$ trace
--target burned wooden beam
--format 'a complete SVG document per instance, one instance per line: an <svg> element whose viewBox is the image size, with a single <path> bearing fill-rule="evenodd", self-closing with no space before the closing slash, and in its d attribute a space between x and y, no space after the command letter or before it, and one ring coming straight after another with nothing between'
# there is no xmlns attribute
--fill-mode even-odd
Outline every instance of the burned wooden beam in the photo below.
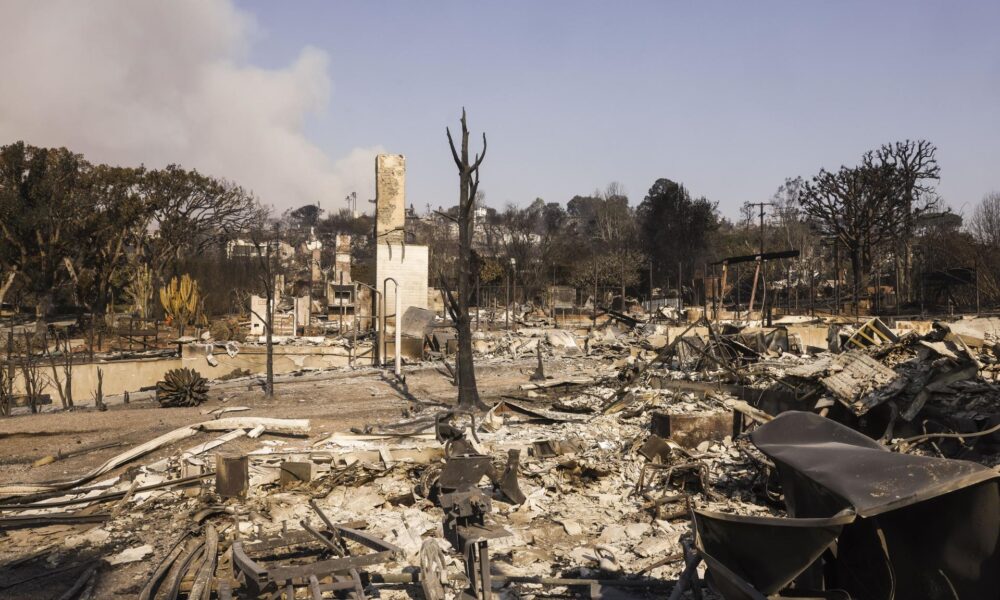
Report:
<svg viewBox="0 0 1000 600"><path fill-rule="evenodd" d="M44 527L54 525L69 525L95 523L102 523L110 518L110 513L97 513L83 514L77 513L65 513L19 516L0 517L0 531L27 528Z"/></svg>

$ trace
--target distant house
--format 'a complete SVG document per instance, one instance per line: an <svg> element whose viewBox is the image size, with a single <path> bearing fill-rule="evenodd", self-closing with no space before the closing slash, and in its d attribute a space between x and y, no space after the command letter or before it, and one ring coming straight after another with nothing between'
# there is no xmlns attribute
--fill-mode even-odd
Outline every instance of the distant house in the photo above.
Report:
<svg viewBox="0 0 1000 600"><path fill-rule="evenodd" d="M242 239L236 239L227 242L226 249L226 253L227 259L242 259L262 257L267 253L266 247L270 246L272 254L278 257L282 260L286 260L295 256L295 248L289 243L282 241L269 241L258 245L251 241Z"/></svg>

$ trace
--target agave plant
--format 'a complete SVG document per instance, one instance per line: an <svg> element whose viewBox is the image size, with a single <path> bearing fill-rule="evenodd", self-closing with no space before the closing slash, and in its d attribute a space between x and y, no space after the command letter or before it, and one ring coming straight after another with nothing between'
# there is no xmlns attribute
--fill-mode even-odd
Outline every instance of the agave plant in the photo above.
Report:
<svg viewBox="0 0 1000 600"><path fill-rule="evenodd" d="M206 379L193 369L186 368L172 369L164 374L164 380L157 383L156 388L156 400L164 407L189 406L197 406L207 400L208 384Z"/></svg>

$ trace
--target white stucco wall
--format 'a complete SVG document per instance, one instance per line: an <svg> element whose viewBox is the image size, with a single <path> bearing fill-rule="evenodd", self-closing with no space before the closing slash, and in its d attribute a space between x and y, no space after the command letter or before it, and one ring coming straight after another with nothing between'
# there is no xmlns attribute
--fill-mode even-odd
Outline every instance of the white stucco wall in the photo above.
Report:
<svg viewBox="0 0 1000 600"><path fill-rule="evenodd" d="M401 295L403 314L410 305L427 309L428 277L428 259L429 255L428 246L392 244L378 244L376 254L376 276L379 290L383 290L383 283L386 278L393 278L399 283ZM395 312L395 293L391 282L387 288L386 306L389 316Z"/></svg>

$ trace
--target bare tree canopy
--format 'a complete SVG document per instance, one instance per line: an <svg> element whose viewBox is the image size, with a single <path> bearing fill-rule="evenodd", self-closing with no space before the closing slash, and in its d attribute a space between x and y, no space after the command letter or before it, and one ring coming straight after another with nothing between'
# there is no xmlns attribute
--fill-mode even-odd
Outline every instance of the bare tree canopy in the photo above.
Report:
<svg viewBox="0 0 1000 600"><path fill-rule="evenodd" d="M836 173L823 170L803 186L798 201L804 214L820 234L835 240L844 247L850 258L855 297L878 249L884 249L895 254L898 269L909 273L909 245L914 229L914 217L935 207L939 201L931 183L939 178L939 168L935 157L936 149L929 141L906 141L885 145L864 155L858 167L842 166Z"/></svg>
<svg viewBox="0 0 1000 600"><path fill-rule="evenodd" d="M912 209L913 203L923 197L926 202L936 202L936 193L932 183L940 180L940 169L936 159L937 148L927 140L913 141L908 139L902 142L896 142L882 145L879 149L866 153L862 162L867 166L880 165L891 167L898 178L900 197Z"/></svg>
<svg viewBox="0 0 1000 600"><path fill-rule="evenodd" d="M845 248L850 258L855 291L861 284L862 272L870 262L873 248L893 238L896 232L898 209L897 187L890 167L867 165L852 168L842 166L836 173L823 170L804 186L800 201L804 215L812 221L818 233L834 239Z"/></svg>
<svg viewBox="0 0 1000 600"><path fill-rule="evenodd" d="M158 235L147 240L149 255L155 275L165 277L164 269L171 260L179 258L185 252L197 253L247 228L248 223L260 221L263 210L252 194L235 184L210 177L195 171L188 171L175 164L164 169L149 172L144 181L145 191L153 210L152 217Z"/></svg>
<svg viewBox="0 0 1000 600"><path fill-rule="evenodd" d="M979 243L994 251L1000 249L1000 192L995 191L986 195L976 207L969 225L969 229Z"/></svg>

